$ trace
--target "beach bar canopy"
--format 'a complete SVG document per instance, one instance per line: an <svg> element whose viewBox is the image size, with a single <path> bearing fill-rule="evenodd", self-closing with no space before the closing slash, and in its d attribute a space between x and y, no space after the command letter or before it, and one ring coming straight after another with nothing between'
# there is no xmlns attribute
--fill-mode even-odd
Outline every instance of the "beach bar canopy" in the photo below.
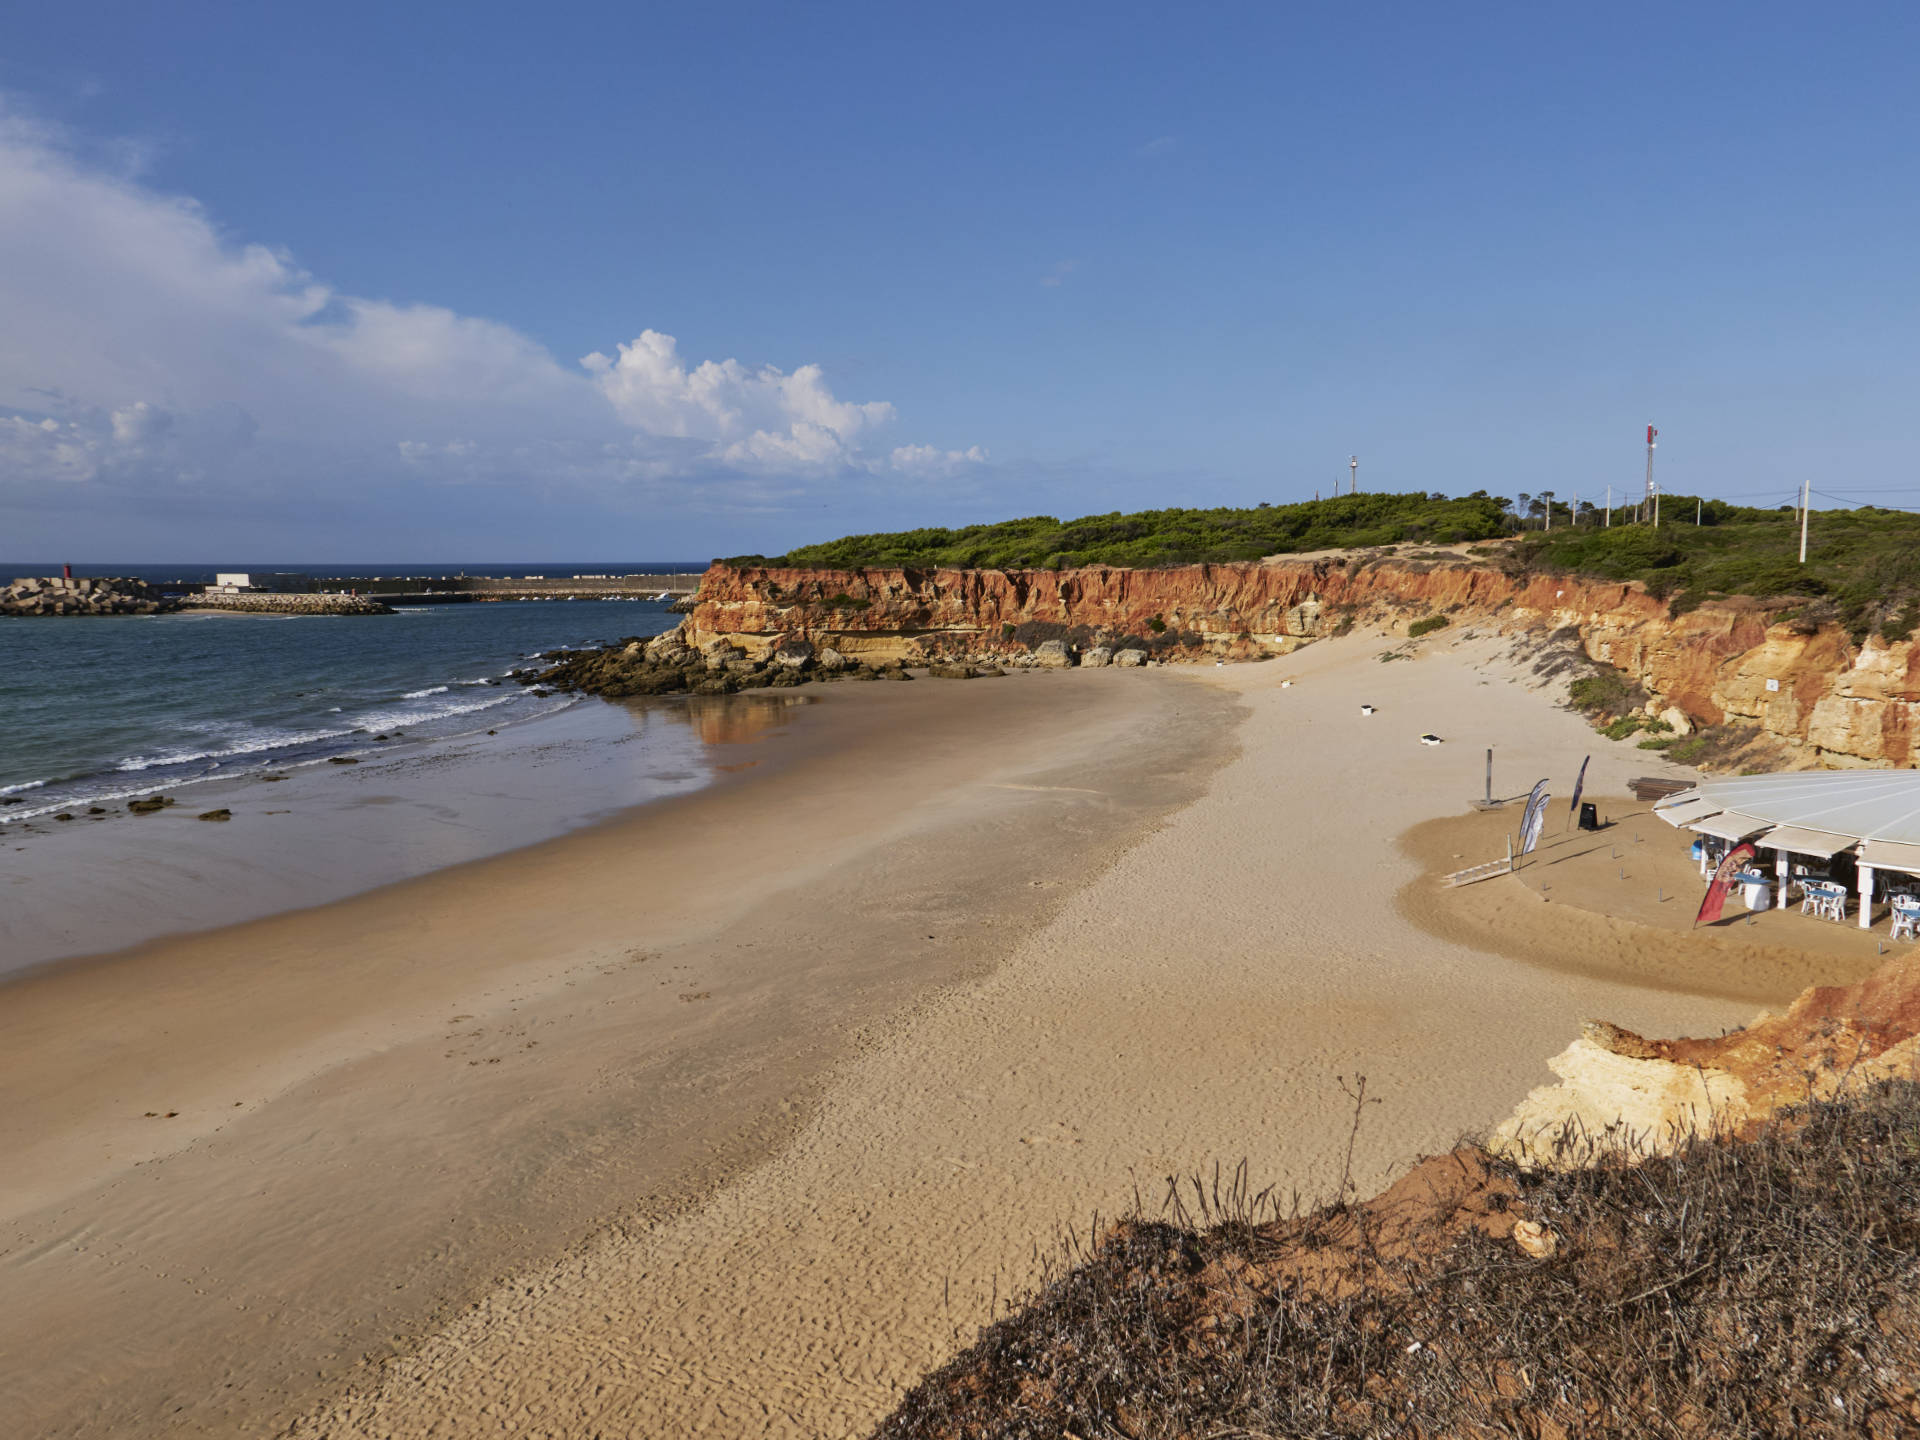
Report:
<svg viewBox="0 0 1920 1440"><path fill-rule="evenodd" d="M1773 827L1768 820L1737 812L1723 810L1686 823L1688 829L1732 842L1752 839Z"/></svg>
<svg viewBox="0 0 1920 1440"><path fill-rule="evenodd" d="M1700 798L1693 792L1684 792L1656 805L1655 813L1669 824L1678 827L1720 813L1722 807L1711 801Z"/></svg>
<svg viewBox="0 0 1920 1440"><path fill-rule="evenodd" d="M1655 805L1655 813L1679 826L1733 842L1747 840L1778 852L1781 875L1786 877L1789 853L1825 859L1857 848L1862 899L1860 924L1868 925L1874 872L1884 868L1920 876L1920 770L1802 772L1706 780Z"/></svg>

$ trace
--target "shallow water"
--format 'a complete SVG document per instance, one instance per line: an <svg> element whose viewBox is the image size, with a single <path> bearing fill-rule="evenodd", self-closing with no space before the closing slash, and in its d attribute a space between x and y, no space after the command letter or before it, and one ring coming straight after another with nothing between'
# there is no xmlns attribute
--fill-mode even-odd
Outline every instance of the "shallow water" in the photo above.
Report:
<svg viewBox="0 0 1920 1440"><path fill-rule="evenodd" d="M251 773L315 764L380 749L379 735L429 741L485 731L561 709L566 697L537 697L503 676L537 652L659 633L676 623L663 602L577 601L409 607L387 617L324 617L181 613L147 617L0 619L0 824Z"/></svg>

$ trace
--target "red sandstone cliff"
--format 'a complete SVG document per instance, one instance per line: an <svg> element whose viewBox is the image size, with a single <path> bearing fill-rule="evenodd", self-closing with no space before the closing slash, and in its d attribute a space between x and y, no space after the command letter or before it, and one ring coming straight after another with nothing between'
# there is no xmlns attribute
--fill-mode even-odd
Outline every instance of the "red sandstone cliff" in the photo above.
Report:
<svg viewBox="0 0 1920 1440"><path fill-rule="evenodd" d="M1034 640L1069 631L1087 644L1133 640L1169 659L1282 653L1353 622L1395 624L1435 613L1512 632L1576 630L1586 654L1637 679L1663 705L1677 706L1696 723L1745 722L1810 751L1819 763L1833 765L1920 765L1920 643L1869 641L1857 648L1838 627L1775 621L1789 604L1732 597L1675 617L1639 584L1539 575L1514 576L1486 565L1386 558L1199 565L1143 570L1100 567L1058 571L867 569L846 571L715 566L706 573L686 629L694 644L722 635L761 650L784 636L801 636L859 656L919 657L1020 652Z"/></svg>

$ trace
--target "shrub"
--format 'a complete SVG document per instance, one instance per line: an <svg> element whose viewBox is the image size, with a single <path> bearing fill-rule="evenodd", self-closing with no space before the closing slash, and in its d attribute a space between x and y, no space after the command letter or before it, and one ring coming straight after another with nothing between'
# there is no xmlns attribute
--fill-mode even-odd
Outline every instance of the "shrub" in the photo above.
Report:
<svg viewBox="0 0 1920 1440"><path fill-rule="evenodd" d="M1891 644L1909 639L1920 626L1920 603L1910 602L1896 615L1889 615L1880 626L1881 638Z"/></svg>
<svg viewBox="0 0 1920 1440"><path fill-rule="evenodd" d="M1408 629L1408 638L1418 638L1447 627L1451 623L1445 615L1432 615L1411 624Z"/></svg>
<svg viewBox="0 0 1920 1440"><path fill-rule="evenodd" d="M1608 669L1573 681L1569 687L1569 703L1577 710L1590 715L1617 714L1630 705L1631 688L1625 676L1620 671Z"/></svg>
<svg viewBox="0 0 1920 1440"><path fill-rule="evenodd" d="M1235 1176L1175 1185L1160 1216L1143 1209L1055 1259L1025 1303L981 1331L974 1345L915 1387L875 1433L876 1440L958 1440L990 1436L1365 1436L1818 1437L1913 1435L1920 1378L1920 1088L1901 1080L1779 1117L1745 1138L1696 1138L1669 1154L1629 1163L1618 1137L1591 1137L1594 1165L1525 1171L1473 1149L1454 1152L1468 1220L1435 1218L1424 1232L1346 1200L1304 1214ZM1469 1220L1517 1207L1562 1242L1554 1254L1534 1260Z"/></svg>
<svg viewBox="0 0 1920 1440"><path fill-rule="evenodd" d="M1160 615L1155 615L1148 620L1148 628L1155 635L1163 634L1167 628L1166 623Z"/></svg>

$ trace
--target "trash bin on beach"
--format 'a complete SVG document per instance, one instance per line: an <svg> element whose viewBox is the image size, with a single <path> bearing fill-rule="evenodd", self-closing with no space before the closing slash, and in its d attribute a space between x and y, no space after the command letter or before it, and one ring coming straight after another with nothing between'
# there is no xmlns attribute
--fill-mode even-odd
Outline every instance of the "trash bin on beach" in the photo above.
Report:
<svg viewBox="0 0 1920 1440"><path fill-rule="evenodd" d="M1750 911L1764 911L1771 908L1772 896L1770 880L1764 872L1744 871L1735 877L1741 888L1745 906Z"/></svg>
<svg viewBox="0 0 1920 1440"><path fill-rule="evenodd" d="M1600 827L1596 802L1581 802L1578 825L1582 831L1597 831Z"/></svg>

